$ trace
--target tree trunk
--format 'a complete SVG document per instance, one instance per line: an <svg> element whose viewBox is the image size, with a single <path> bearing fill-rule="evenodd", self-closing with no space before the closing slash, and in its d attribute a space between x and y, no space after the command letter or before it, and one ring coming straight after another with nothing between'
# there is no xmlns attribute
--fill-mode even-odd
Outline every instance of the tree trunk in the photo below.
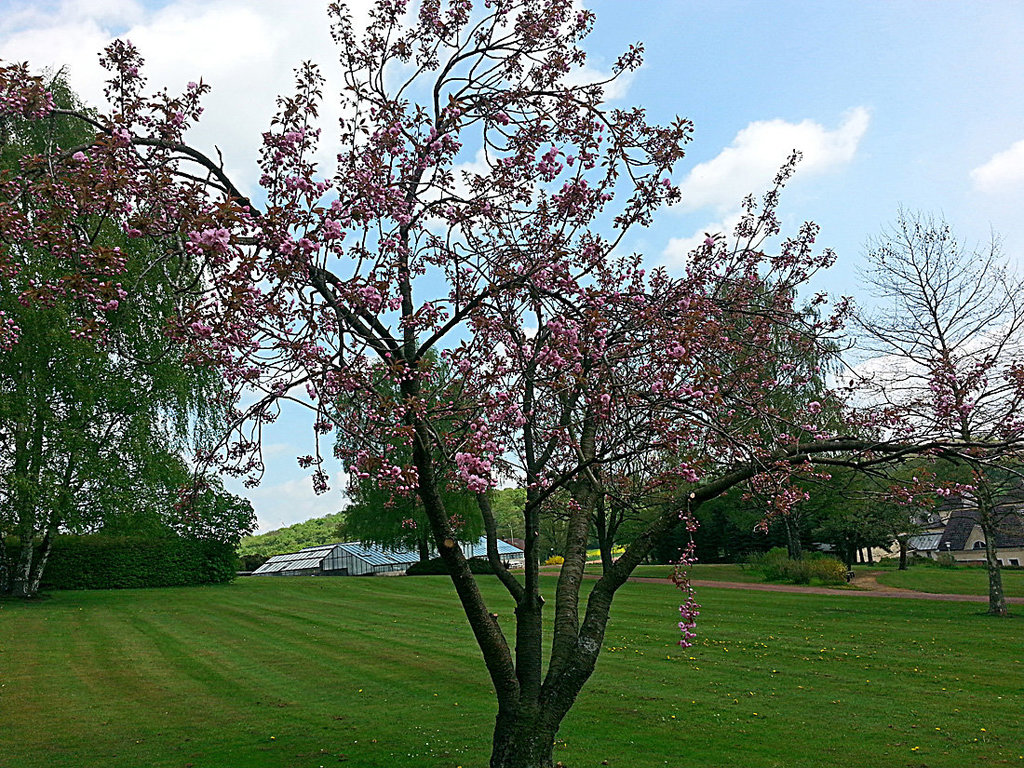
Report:
<svg viewBox="0 0 1024 768"><path fill-rule="evenodd" d="M10 569L10 563L7 550L7 539L0 533L0 595L8 594L11 576Z"/></svg>
<svg viewBox="0 0 1024 768"><path fill-rule="evenodd" d="M38 406L36 412L28 417L35 416L30 438L25 430L16 430L15 451L13 477L18 483L13 498L13 506L17 522L17 532L20 539L20 550L17 564L11 578L11 594L17 597L29 597L33 594L31 590L31 578L34 549L33 545L37 527L36 520L40 478L42 468L44 435L43 423Z"/></svg>
<svg viewBox="0 0 1024 768"><path fill-rule="evenodd" d="M855 548L849 541L845 541L840 545L842 550L844 562L848 569L852 569L855 564Z"/></svg>
<svg viewBox="0 0 1024 768"><path fill-rule="evenodd" d="M612 553L613 542L608 534L606 516L599 511L594 517L594 521L603 571L607 571L611 566L613 562Z"/></svg>
<svg viewBox="0 0 1024 768"><path fill-rule="evenodd" d="M985 540L985 552L989 586L989 615L1004 617L1009 615L1002 584L1001 569L997 554L997 524L992 487L987 478L982 475L983 481L978 489L977 498L978 522Z"/></svg>
<svg viewBox="0 0 1024 768"><path fill-rule="evenodd" d="M984 530L989 526L984 526L983 530L986 540L986 564L988 573L989 591L989 605L988 614L1003 617L1008 616L1008 610L1002 583L1001 570L997 555L997 550L995 544L995 531Z"/></svg>
<svg viewBox="0 0 1024 768"><path fill-rule="evenodd" d="M873 558L872 547L868 546L866 549L867 555L867 562L873 565L874 561Z"/></svg>
<svg viewBox="0 0 1024 768"><path fill-rule="evenodd" d="M16 597L32 597L31 584L31 578L34 550L32 538L30 534L21 542L18 560L11 582L11 594Z"/></svg>
<svg viewBox="0 0 1024 768"><path fill-rule="evenodd" d="M554 741L557 729L540 723L541 717L524 717L511 714L503 718L500 714L496 723L490 763L490 768L551 768L553 764L553 755Z"/></svg>
<svg viewBox="0 0 1024 768"><path fill-rule="evenodd" d="M38 593L45 567L52 548L53 539L56 532L55 527L51 525L47 529L40 547L34 558L34 562L31 569L29 581L29 597Z"/></svg>
<svg viewBox="0 0 1024 768"><path fill-rule="evenodd" d="M899 550L899 566L898 570L904 571L908 569L908 543L905 537L898 538Z"/></svg>
<svg viewBox="0 0 1024 768"><path fill-rule="evenodd" d="M797 521L793 519L790 515L786 514L783 518L787 542L788 555L791 560L800 560L802 556L802 550L799 533L799 526Z"/></svg>

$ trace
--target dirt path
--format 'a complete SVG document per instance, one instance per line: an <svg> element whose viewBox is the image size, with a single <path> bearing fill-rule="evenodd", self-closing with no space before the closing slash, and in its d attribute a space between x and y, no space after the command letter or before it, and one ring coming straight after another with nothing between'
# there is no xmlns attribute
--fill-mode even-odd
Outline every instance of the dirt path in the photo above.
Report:
<svg viewBox="0 0 1024 768"><path fill-rule="evenodd" d="M758 591L827 595L871 597L988 603L988 597L983 595L946 594L928 593L882 585L878 582L875 573L870 572L855 577L852 584L860 589L834 589L825 587L702 580L693 580L693 586L700 587L753 590ZM629 581L671 584L671 580L652 577L630 577ZM1009 604L1024 605L1024 598L1018 597L1005 598ZM589 574L587 578L598 578Z"/></svg>

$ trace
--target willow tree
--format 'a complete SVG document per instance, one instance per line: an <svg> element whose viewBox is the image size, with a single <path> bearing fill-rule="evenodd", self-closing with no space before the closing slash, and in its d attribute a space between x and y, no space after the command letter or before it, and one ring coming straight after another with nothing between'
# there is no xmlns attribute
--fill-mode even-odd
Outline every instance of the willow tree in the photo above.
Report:
<svg viewBox="0 0 1024 768"><path fill-rule="evenodd" d="M29 597L38 590L56 532L87 532L147 517L155 525L191 530L202 528L176 492L190 483L192 472L181 456L190 449L190 437L208 427L219 412L220 377L214 370L187 365L188 349L165 334L166 321L175 314L179 294L195 277L197 270L176 259L168 259L160 238L133 237L128 225L127 200L101 181L104 170L84 153L98 137L90 124L61 110L87 115L61 76L47 82L45 90L20 67L4 67L0 74L8 99L17 83L36 85L33 97L15 110L9 105L0 122L0 319L9 336L0 354L0 591ZM253 522L250 510L221 532L230 539L247 531ZM215 516L208 502L199 517Z"/></svg>

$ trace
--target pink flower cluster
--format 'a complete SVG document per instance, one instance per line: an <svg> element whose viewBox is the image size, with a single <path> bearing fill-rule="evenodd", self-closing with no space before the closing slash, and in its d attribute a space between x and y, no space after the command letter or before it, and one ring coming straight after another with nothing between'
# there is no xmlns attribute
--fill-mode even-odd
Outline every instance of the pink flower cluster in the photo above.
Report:
<svg viewBox="0 0 1024 768"><path fill-rule="evenodd" d="M230 244L230 230L221 227L219 228L212 228L197 232L193 231L188 234L190 244L197 247L208 249L220 253L226 252Z"/></svg>
<svg viewBox="0 0 1024 768"><path fill-rule="evenodd" d="M458 474L468 489L473 492L483 492L494 486L491 477L492 461L466 452L458 452L454 457Z"/></svg>

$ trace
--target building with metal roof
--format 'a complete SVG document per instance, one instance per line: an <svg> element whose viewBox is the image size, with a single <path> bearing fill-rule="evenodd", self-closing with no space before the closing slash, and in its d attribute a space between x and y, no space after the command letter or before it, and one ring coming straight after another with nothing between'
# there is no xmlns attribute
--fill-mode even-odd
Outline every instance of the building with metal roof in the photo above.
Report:
<svg viewBox="0 0 1024 768"><path fill-rule="evenodd" d="M351 576L404 571L411 564L419 560L418 554L411 551L388 551L359 542L340 543L309 547L294 553L275 555L251 574L253 575L311 576L324 575Z"/></svg>
<svg viewBox="0 0 1024 768"><path fill-rule="evenodd" d="M497 543L498 554L501 561L511 568L520 568L525 566L525 554L522 549L498 538ZM486 537L481 537L477 542L461 544L465 557L487 559Z"/></svg>
<svg viewBox="0 0 1024 768"><path fill-rule="evenodd" d="M297 552L274 555L250 575L314 576L323 575L350 576L397 572L403 572L412 564L419 561L419 553L409 550L386 550L373 544L357 542L344 542L305 548ZM498 553L502 562L513 568L524 566L524 552L513 545L498 539ZM487 558L486 538L482 537L479 541L461 544L466 558Z"/></svg>

